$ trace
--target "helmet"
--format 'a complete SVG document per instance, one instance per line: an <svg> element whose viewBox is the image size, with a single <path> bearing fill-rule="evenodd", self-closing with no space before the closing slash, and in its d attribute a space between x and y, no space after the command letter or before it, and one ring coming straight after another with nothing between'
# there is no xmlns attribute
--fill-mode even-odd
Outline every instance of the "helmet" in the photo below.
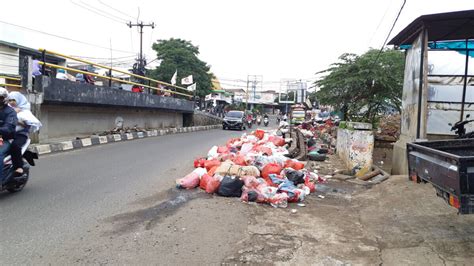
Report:
<svg viewBox="0 0 474 266"><path fill-rule="evenodd" d="M0 103L3 102L3 104L7 104L8 102L8 90L2 87L0 87Z"/></svg>

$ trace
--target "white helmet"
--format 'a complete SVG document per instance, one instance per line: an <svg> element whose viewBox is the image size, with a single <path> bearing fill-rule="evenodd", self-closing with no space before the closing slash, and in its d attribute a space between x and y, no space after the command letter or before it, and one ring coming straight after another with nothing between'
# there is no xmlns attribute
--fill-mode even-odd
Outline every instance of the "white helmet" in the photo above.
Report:
<svg viewBox="0 0 474 266"><path fill-rule="evenodd" d="M3 87L0 87L0 102L4 102L2 103L7 104L8 102L8 94L9 96L8 90Z"/></svg>

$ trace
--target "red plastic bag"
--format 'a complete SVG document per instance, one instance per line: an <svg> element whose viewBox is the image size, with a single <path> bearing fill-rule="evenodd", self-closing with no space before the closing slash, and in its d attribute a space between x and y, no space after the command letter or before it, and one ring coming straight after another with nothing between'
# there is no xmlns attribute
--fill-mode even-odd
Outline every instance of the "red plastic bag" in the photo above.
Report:
<svg viewBox="0 0 474 266"><path fill-rule="evenodd" d="M261 140L262 139L264 138L265 131L263 130L257 129L254 134L257 138Z"/></svg>
<svg viewBox="0 0 474 266"><path fill-rule="evenodd" d="M200 187L208 193L211 194L217 191L218 188L220 184L220 180L216 177L211 176L207 174L205 174L201 179L200 183Z"/></svg>
<svg viewBox="0 0 474 266"><path fill-rule="evenodd" d="M197 173L193 172L187 175L183 178L177 180L177 184L178 188L182 188L189 189L195 188L199 185L200 181L199 175Z"/></svg>
<svg viewBox="0 0 474 266"><path fill-rule="evenodd" d="M285 141L282 137L276 136L272 136L269 138L269 142L270 140L274 145L279 146L283 146L285 145Z"/></svg>
<svg viewBox="0 0 474 266"><path fill-rule="evenodd" d="M224 153L228 153L229 151L228 147L226 146L219 146L217 151L219 154Z"/></svg>
<svg viewBox="0 0 474 266"><path fill-rule="evenodd" d="M209 174L204 174L201 178L200 180L199 187L204 190L205 190L207 185L209 181L212 176L208 175Z"/></svg>
<svg viewBox="0 0 474 266"><path fill-rule="evenodd" d="M204 162L205 164L206 159L202 158L197 158L199 159L195 159L194 162L194 168L203 167L204 167Z"/></svg>
<svg viewBox="0 0 474 266"><path fill-rule="evenodd" d="M232 161L237 165L243 166L247 166L247 163L245 157L242 155L237 155Z"/></svg>
<svg viewBox="0 0 474 266"><path fill-rule="evenodd" d="M204 166L206 169L208 171L215 166L218 166L222 163L217 159L211 159L213 160L208 160L204 162Z"/></svg>
<svg viewBox="0 0 474 266"><path fill-rule="evenodd" d="M285 164L284 168L291 168L295 170L300 170L304 168L304 163L298 161L292 160L290 159L285 162Z"/></svg>
<svg viewBox="0 0 474 266"><path fill-rule="evenodd" d="M275 174L279 175L282 170L282 168L279 164L273 163L268 163L270 164L265 165L262 170L261 175L265 180L269 179L269 175L271 174Z"/></svg>

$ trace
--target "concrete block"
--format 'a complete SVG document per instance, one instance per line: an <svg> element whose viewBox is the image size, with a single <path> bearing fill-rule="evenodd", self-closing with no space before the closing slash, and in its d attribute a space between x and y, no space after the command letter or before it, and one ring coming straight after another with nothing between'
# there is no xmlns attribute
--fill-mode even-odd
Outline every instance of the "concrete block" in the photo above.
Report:
<svg viewBox="0 0 474 266"><path fill-rule="evenodd" d="M144 132L138 132L137 135L138 138L144 138Z"/></svg>
<svg viewBox="0 0 474 266"><path fill-rule="evenodd" d="M146 131L147 138L148 137L152 137L153 135L152 136L153 132L151 131Z"/></svg>
<svg viewBox="0 0 474 266"><path fill-rule="evenodd" d="M68 150L70 150L74 148L72 142L73 141L66 141L59 143L61 144L61 148L63 151Z"/></svg>
<svg viewBox="0 0 474 266"><path fill-rule="evenodd" d="M99 143L102 144L108 143L108 141L107 136L100 136L99 139Z"/></svg>
<svg viewBox="0 0 474 266"><path fill-rule="evenodd" d="M357 178L371 171L372 167L372 157L374 146L374 136L372 130L355 130L353 129L337 128L337 154L345 164L348 170L350 170Z"/></svg>
<svg viewBox="0 0 474 266"><path fill-rule="evenodd" d="M50 145L48 144L44 144L46 145L39 145L35 146L36 150L37 153L41 155L42 154L52 153L51 152Z"/></svg>
<svg viewBox="0 0 474 266"><path fill-rule="evenodd" d="M91 144L94 145L99 145L100 143L99 137L95 136L97 137L91 137Z"/></svg>
<svg viewBox="0 0 474 266"><path fill-rule="evenodd" d="M120 134L114 134L113 137L114 141L121 141L122 139Z"/></svg>
<svg viewBox="0 0 474 266"><path fill-rule="evenodd" d="M91 138L83 138L85 139L81 139L82 143L83 148L84 147L89 146L93 145L92 144Z"/></svg>
<svg viewBox="0 0 474 266"><path fill-rule="evenodd" d="M78 139L79 140L73 140L72 143L74 149L78 149L83 147L82 142L82 141Z"/></svg>
<svg viewBox="0 0 474 266"><path fill-rule="evenodd" d="M133 137L132 133L126 133L126 139L128 140L132 140L133 138Z"/></svg>

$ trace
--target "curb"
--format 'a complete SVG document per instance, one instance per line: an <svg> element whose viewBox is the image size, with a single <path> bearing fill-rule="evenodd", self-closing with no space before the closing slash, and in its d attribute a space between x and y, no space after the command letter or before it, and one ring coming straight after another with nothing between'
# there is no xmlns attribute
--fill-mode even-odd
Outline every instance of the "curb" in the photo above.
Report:
<svg viewBox="0 0 474 266"><path fill-rule="evenodd" d="M88 138L78 139L70 141L65 141L57 143L43 144L32 144L29 149L39 154L39 155L74 150L84 148L89 146L93 146L124 141L145 138L184 133L208 130L222 128L221 123L216 125L200 126L173 128L127 133L107 135L105 136L93 136Z"/></svg>

